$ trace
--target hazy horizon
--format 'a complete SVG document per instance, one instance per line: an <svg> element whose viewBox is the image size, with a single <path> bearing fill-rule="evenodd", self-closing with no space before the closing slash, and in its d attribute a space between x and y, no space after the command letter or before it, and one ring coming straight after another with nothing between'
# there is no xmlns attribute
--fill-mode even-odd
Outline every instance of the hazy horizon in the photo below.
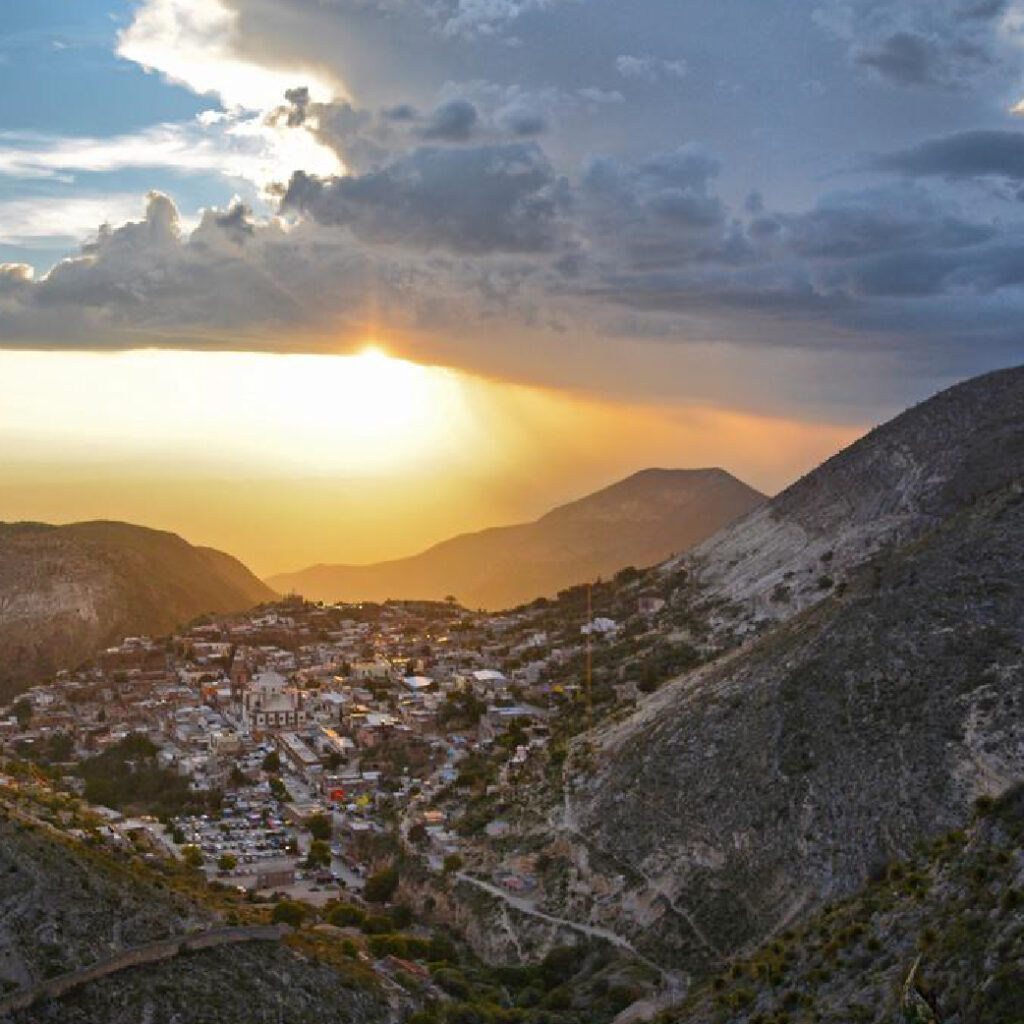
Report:
<svg viewBox="0 0 1024 1024"><path fill-rule="evenodd" d="M281 386L280 362L291 357L220 355L221 372L201 386L218 392L243 376L248 382L242 407L210 406L189 368L197 355L77 356L78 365L68 369L66 355L12 356L0 352L8 383L23 382L19 398L0 409L0 519L63 523L91 519L116 519L179 533L191 542L227 550L263 577L321 562L369 563L413 554L458 533L525 521L648 467L699 468L718 466L768 494L777 491L864 432L859 425L806 424L715 409L641 408L537 389L498 384L461 374L415 367L378 355L370 356L371 378L381 375L404 396L406 419L418 420L434 401L445 401L450 423L443 429L422 425L411 449L404 429L348 421L332 406L297 423L288 407L272 408L273 390ZM42 394L31 386L41 361L59 359L66 365ZM306 359L300 361L298 386L324 387L320 373L307 378ZM108 395L101 417L88 417L97 389ZM183 401L174 381L192 389L187 417L178 419ZM90 392L79 388L90 364L101 376ZM25 422L46 425L32 434L16 431ZM464 437L482 431L480 444L468 444ZM354 357L356 382L366 375ZM117 393L133 397L118 404Z"/></svg>

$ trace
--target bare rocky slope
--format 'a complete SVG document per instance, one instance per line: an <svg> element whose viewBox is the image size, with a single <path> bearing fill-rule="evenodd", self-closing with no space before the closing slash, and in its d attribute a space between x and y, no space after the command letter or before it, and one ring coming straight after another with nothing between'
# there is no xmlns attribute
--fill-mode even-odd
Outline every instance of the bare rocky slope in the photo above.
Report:
<svg viewBox="0 0 1024 1024"><path fill-rule="evenodd" d="M1024 777L1024 393L1024 368L984 376L941 394L875 431L764 506L661 572L683 580L669 604L712 609L720 636L742 639L729 653L675 680L574 747L559 795L528 842L554 834L548 854L565 866L559 884L546 892L545 911L614 930L662 965L697 976L808 915L823 902L854 893L881 864L908 855L918 843L965 824L978 797L996 797Z"/></svg>
<svg viewBox="0 0 1024 1024"><path fill-rule="evenodd" d="M966 830L953 830L922 846L912 859L880 869L855 897L835 902L736 961L659 1018L657 1024L700 1024L725 1019L731 1024L784 1021L790 1024L895 1024L1017 1024L1024 1013L1024 869L1018 852L1024 835L1024 794L1018 785L999 801L979 806L977 820Z"/></svg>
<svg viewBox="0 0 1024 1024"><path fill-rule="evenodd" d="M201 614L244 610L275 595L237 560L221 552L192 546L176 535L122 523L96 521L57 527L38 523L0 524L0 695L8 696L21 687L82 662L105 646L130 634L164 634Z"/></svg>
<svg viewBox="0 0 1024 1024"><path fill-rule="evenodd" d="M280 593L297 592L312 600L384 600L392 597L440 600L452 593L468 607L502 608L553 594L564 587L599 576L608 576L627 566L649 566L692 547L764 501L764 496L721 469L679 470L644 470L614 485L551 511L533 523L495 528L455 537L413 557L363 566L323 565L270 578L267 583Z"/></svg>
<svg viewBox="0 0 1024 1024"><path fill-rule="evenodd" d="M145 864L132 851L113 852L99 844L72 841L0 813L0 995L7 995L96 964L149 943L187 938L224 925L222 909L200 902L175 887L173 875ZM185 952L164 962L128 968L83 985L58 998L41 999L29 1007L1 1016L9 1024L139 1024L169 1024L191 1021L213 1024L250 1024L259 1020L287 1024L369 1024L389 1019L389 1008L378 987L354 969L345 974L302 955L285 941L260 941L242 945Z"/></svg>

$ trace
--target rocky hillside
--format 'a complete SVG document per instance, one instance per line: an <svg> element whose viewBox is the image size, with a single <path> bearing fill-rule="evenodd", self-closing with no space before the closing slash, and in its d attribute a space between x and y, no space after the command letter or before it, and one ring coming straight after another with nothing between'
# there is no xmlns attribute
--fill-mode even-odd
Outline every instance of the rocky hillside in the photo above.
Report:
<svg viewBox="0 0 1024 1024"><path fill-rule="evenodd" d="M542 907L547 913L612 930L658 963L694 978L705 975L736 954L800 921L827 901L849 896L881 866L969 820L976 799L998 796L1024 776L1024 547L1024 369L986 376L950 390L882 427L693 553L649 576L664 579L669 602L657 628L677 631L709 616L722 655L666 684L573 745L545 804L536 791L525 797L537 824L522 840L534 853L543 843L549 870Z"/></svg>
<svg viewBox="0 0 1024 1024"><path fill-rule="evenodd" d="M467 607L506 608L599 576L608 576L625 567L653 565L708 538L725 525L763 502L765 497L722 470L651 470L642 471L616 484L550 512L535 522L457 536L413 557L365 566L325 565L271 578L267 583L281 593L296 592L315 600L384 600L390 597L441 599L452 593Z"/></svg>
<svg viewBox="0 0 1024 1024"><path fill-rule="evenodd" d="M1019 853L1024 834L1024 795L1018 786L999 801L978 806L979 819L966 830L954 830L921 847L911 860L879 865L871 880L856 896L831 904L795 928L784 930L759 949L739 958L691 993L686 1002L658 1017L658 1024L699 1024L720 1018L736 1024L770 1021L887 1024L898 1021L914 1024L969 1022L973 1024L1007 1024L1020 1020L1024 999L1024 870Z"/></svg>
<svg viewBox="0 0 1024 1024"><path fill-rule="evenodd" d="M371 1024L391 1019L389 1007L372 975L352 962L342 971L305 957L285 941L259 941L181 952L162 961L118 969L20 1009L4 1006L7 997L56 983L77 971L100 967L156 943L179 944L213 929L242 924L235 915L260 912L241 901L229 913L179 866L132 849L101 843L88 823L78 831L85 839L75 841L40 822L32 822L4 805L0 833L0 1017L11 1024L97 1024L163 1024L200 1020L214 1024L244 1024L263 1019L290 1024L302 1024L314 1020L332 1024Z"/></svg>
<svg viewBox="0 0 1024 1024"><path fill-rule="evenodd" d="M9 696L20 687L82 662L110 643L129 634L162 634L203 613L243 610L273 596L272 591L232 557L217 551L195 547L173 534L115 522L88 522L58 527L34 523L0 524L0 695Z"/></svg>
<svg viewBox="0 0 1024 1024"><path fill-rule="evenodd" d="M757 509L698 547L685 564L699 567L705 592L723 599L742 601L755 619L780 620L821 599L822 578L838 578L882 549L895 549L919 537L978 498L1020 479L1024 453L1021 369L982 376L951 389L884 424Z"/></svg>

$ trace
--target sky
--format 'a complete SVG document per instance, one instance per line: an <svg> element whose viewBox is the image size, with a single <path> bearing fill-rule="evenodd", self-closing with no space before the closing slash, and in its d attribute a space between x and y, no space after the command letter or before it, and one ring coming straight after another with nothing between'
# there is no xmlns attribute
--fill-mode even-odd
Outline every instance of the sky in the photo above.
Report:
<svg viewBox="0 0 1024 1024"><path fill-rule="evenodd" d="M456 531L525 518L642 467L723 465L756 486L774 492L876 423L960 378L1021 361L1024 290L1024 0L718 0L35 0L6 4L0 35L0 519L130 518L233 551L263 574L321 561L364 561L405 554Z"/></svg>

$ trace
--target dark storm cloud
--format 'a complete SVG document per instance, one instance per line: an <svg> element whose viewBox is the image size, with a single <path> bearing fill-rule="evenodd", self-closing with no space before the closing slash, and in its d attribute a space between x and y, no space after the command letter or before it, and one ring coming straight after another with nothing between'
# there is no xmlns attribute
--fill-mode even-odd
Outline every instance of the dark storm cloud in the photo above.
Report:
<svg viewBox="0 0 1024 1024"><path fill-rule="evenodd" d="M475 106L467 100L457 99L441 105L432 114L420 132L424 139L434 141L465 142L471 138L479 122L479 115Z"/></svg>
<svg viewBox="0 0 1024 1024"><path fill-rule="evenodd" d="M712 345L793 349L892 350L918 358L962 334L990 352L1012 349L1017 313L1024 313L1024 225L997 195L1024 191L1024 135L1005 128L1020 58L1007 4L978 0L815 0L810 4L681 5L677 0L642 0L626 6L597 0L227 0L238 16L239 57L333 71L343 99L297 80L268 126L275 132L308 133L339 156L346 172L326 177L289 164L258 218L242 204L207 211L190 234L167 199L154 198L144 220L104 232L80 253L33 280L22 267L0 268L0 344L44 338L71 346L87 335L106 345L158 334L184 345L204 345L219 332L244 345L314 346L322 324L335 340L371 300L384 328L428 335L420 354L445 361L451 337L471 337L450 365L490 368L516 363L500 346L535 345L544 355L535 365L585 363L588 344L619 346L626 361L636 337ZM901 147L864 167L862 155Z"/></svg>
<svg viewBox="0 0 1024 1024"><path fill-rule="evenodd" d="M873 69L883 76L903 85L941 84L945 77L944 61L939 50L921 35L905 31L892 34L874 47L860 49L855 52L854 59L859 64Z"/></svg>
<svg viewBox="0 0 1024 1024"><path fill-rule="evenodd" d="M963 132L923 142L914 147L877 158L872 165L878 169L921 177L933 176L953 180L994 177L1024 182L1024 132L1001 130L976 130Z"/></svg>
<svg viewBox="0 0 1024 1024"><path fill-rule="evenodd" d="M979 223L956 216L919 189L897 188L872 190L827 196L813 209L804 214L778 217L774 222L790 250L798 256L814 260L855 258L898 250L957 249L981 244L990 240L997 234L993 225ZM765 221L756 221L763 235Z"/></svg>
<svg viewBox="0 0 1024 1024"><path fill-rule="evenodd" d="M975 20L990 21L1005 13L1009 5L1009 0L977 0L977 2L968 3L958 8L954 13L957 20L967 22Z"/></svg>
<svg viewBox="0 0 1024 1024"><path fill-rule="evenodd" d="M981 77L1003 68L1006 74L1012 76L1014 62L1000 33L1000 20L1009 5L1001 0L980 0L972 3L961 0L931 0L927 3L910 3L905 0L831 0L817 8L816 16L823 27L847 43L852 63L895 85L914 88L962 89L970 87Z"/></svg>
<svg viewBox="0 0 1024 1024"><path fill-rule="evenodd" d="M282 209L304 213L324 225L344 227L364 242L420 249L447 249L462 253L548 251L554 246L560 210L565 206L566 190L542 150L533 144L519 143L456 149L425 147L412 151L384 167L364 175L321 179L300 172L294 175L282 198Z"/></svg>
<svg viewBox="0 0 1024 1024"><path fill-rule="evenodd" d="M542 112L522 105L513 105L498 112L496 119L499 126L512 136L523 138L538 136L548 131L548 120Z"/></svg>

